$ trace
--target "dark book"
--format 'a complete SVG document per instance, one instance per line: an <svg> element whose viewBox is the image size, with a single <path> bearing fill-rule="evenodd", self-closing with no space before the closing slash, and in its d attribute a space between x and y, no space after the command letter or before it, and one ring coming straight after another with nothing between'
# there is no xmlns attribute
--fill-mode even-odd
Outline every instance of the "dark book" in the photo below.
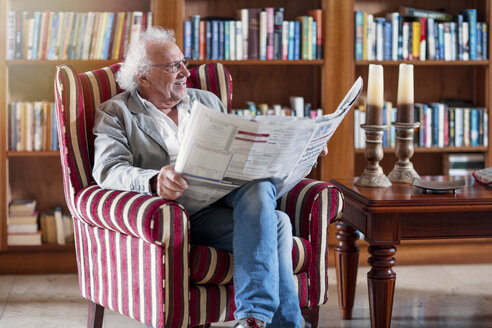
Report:
<svg viewBox="0 0 492 328"><path fill-rule="evenodd" d="M248 11L249 22L248 25L248 59L259 59L259 15L262 9L258 8L249 8Z"/></svg>
<svg viewBox="0 0 492 328"><path fill-rule="evenodd" d="M22 12L18 11L15 14L15 47L14 58L17 59L22 59L23 57L24 39L23 31L24 21L24 16Z"/></svg>
<svg viewBox="0 0 492 328"><path fill-rule="evenodd" d="M276 8L274 11L274 40L273 45L274 49L274 56L273 58L278 60L282 59L282 35L283 31L282 29L284 18L284 8Z"/></svg>
<svg viewBox="0 0 492 328"><path fill-rule="evenodd" d="M436 11L426 10L414 8L409 7L401 6L399 12L404 16L408 17L421 18L419 17L431 18L435 20L442 21L452 21L453 19L453 15L446 13L442 11Z"/></svg>

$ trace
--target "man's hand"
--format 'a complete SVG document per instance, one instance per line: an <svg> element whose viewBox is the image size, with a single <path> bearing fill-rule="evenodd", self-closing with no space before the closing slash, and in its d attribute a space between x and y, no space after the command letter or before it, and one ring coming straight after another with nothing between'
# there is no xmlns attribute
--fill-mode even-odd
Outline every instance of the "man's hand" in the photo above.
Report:
<svg viewBox="0 0 492 328"><path fill-rule="evenodd" d="M157 177L157 183L156 187L157 195L165 199L170 200L175 200L181 196L188 187L186 180L180 174L175 171L173 166L168 165L161 168L161 169Z"/></svg>
<svg viewBox="0 0 492 328"><path fill-rule="evenodd" d="M328 153L328 148L326 143L322 151L319 156L326 156Z"/></svg>

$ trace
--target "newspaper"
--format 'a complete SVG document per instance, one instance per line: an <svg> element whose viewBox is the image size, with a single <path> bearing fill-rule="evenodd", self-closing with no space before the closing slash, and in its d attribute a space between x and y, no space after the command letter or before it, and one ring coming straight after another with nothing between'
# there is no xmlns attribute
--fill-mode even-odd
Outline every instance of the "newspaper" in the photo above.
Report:
<svg viewBox="0 0 492 328"><path fill-rule="evenodd" d="M287 192L311 171L312 167L316 164L318 156L362 91L363 82L360 76L341 102L335 112L313 119L288 116L259 116L247 118L219 113L197 102L193 104L190 117L176 161L175 170L186 178L189 186L183 195L177 199L191 214L214 202L246 182L257 179L269 179L275 184L278 197Z"/></svg>

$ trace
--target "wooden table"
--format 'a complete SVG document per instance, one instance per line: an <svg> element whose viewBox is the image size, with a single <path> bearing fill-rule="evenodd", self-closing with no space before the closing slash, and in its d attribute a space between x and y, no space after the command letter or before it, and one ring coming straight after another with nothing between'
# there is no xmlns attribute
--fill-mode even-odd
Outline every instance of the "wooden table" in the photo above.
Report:
<svg viewBox="0 0 492 328"><path fill-rule="evenodd" d="M406 184L394 184L390 187L384 188L359 187L354 185L355 178L334 179L330 182L340 187L345 197L345 207L343 217L336 225L337 246L335 248L338 284L339 304L342 319L351 319L354 299L359 251L356 241L358 237L357 229L362 233L369 244L368 251L370 255L368 262L371 268L367 275L368 282L371 324L372 328L390 328L396 275L392 268L395 263L396 245L400 244L401 240L410 239L463 238L492 237L492 190L476 182L469 176L466 187L455 192L425 193L420 189ZM423 177L423 179L443 180L447 177Z"/></svg>

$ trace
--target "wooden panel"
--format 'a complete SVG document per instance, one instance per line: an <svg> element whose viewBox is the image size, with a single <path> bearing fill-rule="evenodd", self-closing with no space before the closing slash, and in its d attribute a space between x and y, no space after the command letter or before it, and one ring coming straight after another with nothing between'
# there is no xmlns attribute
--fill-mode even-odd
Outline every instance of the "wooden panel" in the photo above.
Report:
<svg viewBox="0 0 492 328"><path fill-rule="evenodd" d="M154 25L160 26L173 29L175 31L175 35L178 46L182 49L183 47L183 29L184 7L184 0L152 0L152 9L154 17Z"/></svg>
<svg viewBox="0 0 492 328"><path fill-rule="evenodd" d="M289 96L301 96L305 98L305 103L311 103L314 109L321 106L321 100L318 85L319 87L321 76L321 69L317 66L250 66L246 67L228 66L233 79L233 108L247 108L246 101L253 101L257 103L268 103L270 107L274 104L280 104L284 106L290 107L289 100Z"/></svg>
<svg viewBox="0 0 492 328"><path fill-rule="evenodd" d="M77 273L77 266L74 246L54 246L48 245L35 248L13 247L9 248L9 252L0 252L0 274L42 274L65 273Z"/></svg>
<svg viewBox="0 0 492 328"><path fill-rule="evenodd" d="M332 0L326 0L324 9L325 31L327 35L325 39L325 65L323 73L322 90L324 104L323 107L329 112L333 111L346 93L354 81L354 49L353 36L354 32L353 11L353 0L346 0L342 1ZM353 147L353 114L350 113L338 128L328 145L329 149L329 154L322 159L322 168L321 177L323 181L328 181L330 177L337 176L353 176L353 160L354 156Z"/></svg>
<svg viewBox="0 0 492 328"><path fill-rule="evenodd" d="M7 89L6 66L5 67L6 52L4 47L2 46L0 52L0 251L6 249L6 226L7 208L6 204L7 194L7 179L6 158L5 156L7 148L7 101L6 97ZM5 46L6 42L6 19L0 19L0 44ZM4 18L7 17L6 2L2 1L0 4L0 17Z"/></svg>
<svg viewBox="0 0 492 328"><path fill-rule="evenodd" d="M60 205L64 208L64 212L68 214L68 209L66 205L63 190L62 174L60 160L58 157L17 157L8 159L10 173L9 180L10 189L12 199L37 199L37 211L44 211L53 210L55 206Z"/></svg>

